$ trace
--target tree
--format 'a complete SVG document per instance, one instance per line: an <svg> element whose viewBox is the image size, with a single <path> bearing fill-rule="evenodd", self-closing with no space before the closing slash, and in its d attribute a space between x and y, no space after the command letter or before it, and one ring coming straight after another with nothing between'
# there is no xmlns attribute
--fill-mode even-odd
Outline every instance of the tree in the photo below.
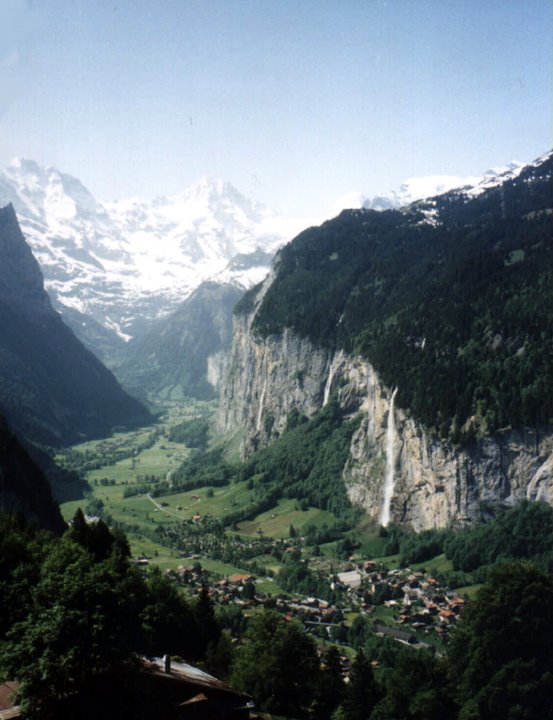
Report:
<svg viewBox="0 0 553 720"><path fill-rule="evenodd" d="M207 586L203 585L198 598L194 609L195 615L199 630L201 651L203 656L211 644L216 644L219 639L221 633L221 629L215 615L214 606L209 594Z"/></svg>
<svg viewBox="0 0 553 720"><path fill-rule="evenodd" d="M91 553L95 561L101 561L107 559L112 553L116 546L119 552L122 557L130 557L130 549L126 537L119 531L111 531L103 520L97 520L88 524L80 507L78 508L73 518L68 534L71 539L80 545Z"/></svg>
<svg viewBox="0 0 553 720"><path fill-rule="evenodd" d="M29 716L46 717L53 711L57 702L81 689L91 677L112 670L129 660L141 647L141 630L137 613L133 612L135 604L133 577L122 576L109 562L95 563L88 552L66 536L53 545L40 570L40 576L32 594L31 603L25 618L15 624L8 633L6 643L2 649L2 666L8 674L21 680L22 705Z"/></svg>
<svg viewBox="0 0 553 720"><path fill-rule="evenodd" d="M396 643L390 656L386 660L387 669L383 672L379 690L382 697L371 714L371 720L393 720L400 718L407 720L448 720L453 718L449 686L443 679L447 676L444 664L431 651L414 649L400 646Z"/></svg>
<svg viewBox="0 0 553 720"><path fill-rule="evenodd" d="M311 710L310 717L314 720L329 720L335 710L340 704L343 698L345 687L344 681L342 675L339 650L333 645L327 650L324 660L323 666L319 676L313 706Z"/></svg>
<svg viewBox="0 0 553 720"><path fill-rule="evenodd" d="M348 684L346 690L343 705L346 717L350 720L364 720L369 717L376 702L376 684L370 663L362 650L360 648L352 665Z"/></svg>
<svg viewBox="0 0 553 720"><path fill-rule="evenodd" d="M178 655L188 658L197 657L200 651L199 629L196 618L184 598L170 581L164 576L158 568L151 568L146 581L147 600L144 608L141 613L141 620L145 633L149 652L153 655Z"/></svg>
<svg viewBox="0 0 553 720"><path fill-rule="evenodd" d="M51 536L45 531L36 531L27 525L22 515L0 515L0 637L4 636L14 623L24 618L29 604L33 589L40 575L40 566L52 540Z"/></svg>
<svg viewBox="0 0 553 720"><path fill-rule="evenodd" d="M266 611L252 619L245 637L246 643L239 651L231 676L231 683L253 695L257 704L266 711L292 717L306 717L310 705L313 699L319 668L319 663L314 642L295 621L289 623L280 615L273 611Z"/></svg>
<svg viewBox="0 0 553 720"><path fill-rule="evenodd" d="M553 578L528 561L518 561L497 566L490 574L488 582L482 587L476 600L467 607L450 641L448 652L450 676L455 686L462 720L477 718L484 720L529 720L538 717L546 717L550 711L553 686L553 656L551 652L551 638L553 634Z"/></svg>
<svg viewBox="0 0 553 720"><path fill-rule="evenodd" d="M210 644L206 653L205 663L209 672L219 679L226 679L230 671L235 655L235 653L229 633L224 630L217 641Z"/></svg>

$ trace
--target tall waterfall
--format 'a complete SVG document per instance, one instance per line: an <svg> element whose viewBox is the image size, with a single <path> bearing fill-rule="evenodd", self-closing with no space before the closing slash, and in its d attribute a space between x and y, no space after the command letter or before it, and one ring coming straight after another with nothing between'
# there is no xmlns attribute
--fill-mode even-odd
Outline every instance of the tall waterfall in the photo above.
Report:
<svg viewBox="0 0 553 720"><path fill-rule="evenodd" d="M329 399L336 368L342 357L342 350L336 355L334 355L330 365L329 372L325 386L324 390L323 403L323 408L327 404Z"/></svg>
<svg viewBox="0 0 553 720"><path fill-rule="evenodd" d="M390 511L394 488L394 474L396 462L396 432L394 410L394 402L397 391L397 386L392 393L390 402L387 427L386 444L386 472L384 486L384 495L380 521L381 525L385 527L390 523Z"/></svg>
<svg viewBox="0 0 553 720"><path fill-rule="evenodd" d="M262 418L264 407L265 398L267 387L267 374L265 377L261 395L259 405L256 424L256 430L259 431L261 430Z"/></svg>

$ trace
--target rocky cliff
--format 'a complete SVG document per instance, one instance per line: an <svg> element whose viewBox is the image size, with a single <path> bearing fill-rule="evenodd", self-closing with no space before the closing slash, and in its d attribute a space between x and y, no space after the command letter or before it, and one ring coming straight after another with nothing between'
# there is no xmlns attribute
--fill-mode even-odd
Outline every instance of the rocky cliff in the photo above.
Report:
<svg viewBox="0 0 553 720"><path fill-rule="evenodd" d="M499 505L511 505L525 498L553 501L553 433L527 430L499 432L461 448L430 434L402 409L392 406L393 389L383 385L376 370L365 360L342 351L315 346L311 341L285 328L282 333L259 337L252 329L255 313L272 281L270 275L258 292L249 311L236 314L234 321L234 340L223 380L218 425L222 433L242 433L241 451L244 458L256 449L267 445L285 430L288 415L295 408L310 418L334 396L349 416L360 416L362 422L352 438L349 459L342 472L352 502L363 507L374 520L385 524L385 488L388 483L389 515L390 521L411 526L416 530L475 520Z"/></svg>

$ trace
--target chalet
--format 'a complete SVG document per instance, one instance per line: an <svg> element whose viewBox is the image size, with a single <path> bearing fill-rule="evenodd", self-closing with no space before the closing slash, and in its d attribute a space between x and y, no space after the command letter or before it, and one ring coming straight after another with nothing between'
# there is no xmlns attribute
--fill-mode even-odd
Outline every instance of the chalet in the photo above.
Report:
<svg viewBox="0 0 553 720"><path fill-rule="evenodd" d="M250 696L234 689L200 669L185 663L174 663L166 656L162 658L154 658L152 662L144 662L143 674L144 682L154 686L166 697L172 698L177 718L200 720L210 720L214 718L221 720L248 720L254 704Z"/></svg>
<svg viewBox="0 0 553 720"><path fill-rule="evenodd" d="M229 577L228 579L230 583L241 585L247 582L252 582L255 580L255 576L250 574L237 574Z"/></svg>
<svg viewBox="0 0 553 720"><path fill-rule="evenodd" d="M409 590L404 593L403 602L404 605L408 606L416 602L419 598L418 593L414 592L416 591Z"/></svg>
<svg viewBox="0 0 553 720"><path fill-rule="evenodd" d="M377 622L373 622L373 628L376 634L385 637L390 637L406 644L415 644L417 641L413 635L401 629L389 627Z"/></svg>

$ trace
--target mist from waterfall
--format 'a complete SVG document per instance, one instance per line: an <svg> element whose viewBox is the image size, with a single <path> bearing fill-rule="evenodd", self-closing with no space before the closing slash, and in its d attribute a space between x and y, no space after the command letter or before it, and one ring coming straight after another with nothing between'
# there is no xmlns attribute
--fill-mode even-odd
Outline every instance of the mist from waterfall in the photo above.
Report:
<svg viewBox="0 0 553 720"><path fill-rule="evenodd" d="M390 402L387 427L386 442L386 472L384 486L384 495L380 521L381 525L385 527L390 523L390 517L391 501L393 496L394 486L394 476L396 461L396 432L394 410L394 402L397 391L397 386L392 393Z"/></svg>

